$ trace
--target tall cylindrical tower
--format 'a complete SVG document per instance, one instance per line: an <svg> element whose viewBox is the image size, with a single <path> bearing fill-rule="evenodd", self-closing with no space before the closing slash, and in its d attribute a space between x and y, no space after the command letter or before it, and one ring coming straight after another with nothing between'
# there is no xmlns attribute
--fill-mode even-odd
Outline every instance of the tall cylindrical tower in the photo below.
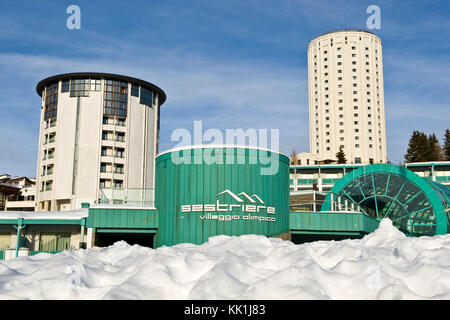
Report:
<svg viewBox="0 0 450 320"><path fill-rule="evenodd" d="M159 109L166 99L164 91L151 83L131 77L113 74L84 72L86 73L70 73L53 76L40 81L35 89L42 98L37 169L37 194L36 199L37 211L60 210L69 210L81 207L81 202L93 202L105 197L120 203L129 200L152 199L154 187L154 158L158 151L159 129ZM133 189L137 192L127 192Z"/></svg>
<svg viewBox="0 0 450 320"><path fill-rule="evenodd" d="M308 46L308 77L310 133L310 152L316 155L322 160L328 159L336 160L336 154L341 146L346 155L347 162L368 164L373 163L383 163L387 161L382 56L382 46L381 39L371 32L360 30L342 30L324 34L312 40Z"/></svg>

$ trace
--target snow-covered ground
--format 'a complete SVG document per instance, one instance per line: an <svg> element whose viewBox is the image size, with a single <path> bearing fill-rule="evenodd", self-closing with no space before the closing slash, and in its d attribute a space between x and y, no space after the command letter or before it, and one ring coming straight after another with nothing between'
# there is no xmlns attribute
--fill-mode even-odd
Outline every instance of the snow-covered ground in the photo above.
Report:
<svg viewBox="0 0 450 320"><path fill-rule="evenodd" d="M251 235L237 237L217 236L200 246L185 244L154 249L119 242L107 248L63 252L57 255L41 254L30 257L22 257L0 262L0 299L7 299L424 299L450 299L450 235L416 238L407 238L393 226L390 220L384 219L376 231L360 240L324 241L298 245L283 240Z"/></svg>

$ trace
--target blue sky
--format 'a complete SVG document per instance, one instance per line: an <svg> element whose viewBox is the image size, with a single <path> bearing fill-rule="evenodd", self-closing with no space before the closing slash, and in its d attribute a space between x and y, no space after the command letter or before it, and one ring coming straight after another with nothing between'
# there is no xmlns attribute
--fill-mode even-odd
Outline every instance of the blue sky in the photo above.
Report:
<svg viewBox="0 0 450 320"><path fill-rule="evenodd" d="M193 120L203 120L203 128L234 129L280 129L280 150L289 155L294 147L297 152L309 152L307 72L307 45L317 35L333 30L345 28L366 29L367 7L374 4L381 8L381 29L373 31L382 39L388 156L394 164L402 161L411 134L414 129L436 134L441 142L445 129L450 127L450 1L436 1L293 0L153 1L1 1L0 13L0 158L0 173L35 176L39 127L40 99L35 90L38 81L54 74L82 71L94 71L124 74L153 82L166 92L167 100L161 111L161 152L177 144L169 139L176 128L184 128L193 131ZM76 3L81 9L81 30L66 29L66 7Z"/></svg>

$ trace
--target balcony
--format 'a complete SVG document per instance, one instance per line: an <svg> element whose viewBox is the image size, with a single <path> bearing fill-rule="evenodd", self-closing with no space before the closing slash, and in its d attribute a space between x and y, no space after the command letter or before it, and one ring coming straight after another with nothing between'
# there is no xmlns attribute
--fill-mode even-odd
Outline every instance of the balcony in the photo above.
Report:
<svg viewBox="0 0 450 320"><path fill-rule="evenodd" d="M35 202L33 201L16 201L8 200L6 203L6 210L12 210L10 209L16 210L16 211L20 209L20 211L34 211L35 206Z"/></svg>
<svg viewBox="0 0 450 320"><path fill-rule="evenodd" d="M113 123L109 123L107 124L103 123L102 129L105 130L110 131L114 131L115 127Z"/></svg>
<svg viewBox="0 0 450 320"><path fill-rule="evenodd" d="M112 163L113 161L113 156L111 155L103 155L102 153L101 158L101 162L106 163Z"/></svg>
<svg viewBox="0 0 450 320"><path fill-rule="evenodd" d="M100 199L96 204L105 205L135 206L142 207L154 207L154 189L142 189L132 188L128 189L108 188L102 188L100 191Z"/></svg>

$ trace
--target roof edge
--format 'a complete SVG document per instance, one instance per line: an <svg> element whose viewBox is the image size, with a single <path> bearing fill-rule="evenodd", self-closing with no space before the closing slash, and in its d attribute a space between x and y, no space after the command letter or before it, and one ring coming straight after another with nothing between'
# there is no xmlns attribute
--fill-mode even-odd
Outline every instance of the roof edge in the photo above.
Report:
<svg viewBox="0 0 450 320"><path fill-rule="evenodd" d="M45 87L49 84L58 81L72 79L97 78L122 81L134 83L147 88L158 93L159 97L159 105L162 105L166 100L166 95L164 91L160 88L152 83L136 78L128 76L117 74L106 73L92 72L74 72L72 73L68 73L60 74L48 77L40 81L39 82L36 87L36 91L39 96L42 96L42 92Z"/></svg>

